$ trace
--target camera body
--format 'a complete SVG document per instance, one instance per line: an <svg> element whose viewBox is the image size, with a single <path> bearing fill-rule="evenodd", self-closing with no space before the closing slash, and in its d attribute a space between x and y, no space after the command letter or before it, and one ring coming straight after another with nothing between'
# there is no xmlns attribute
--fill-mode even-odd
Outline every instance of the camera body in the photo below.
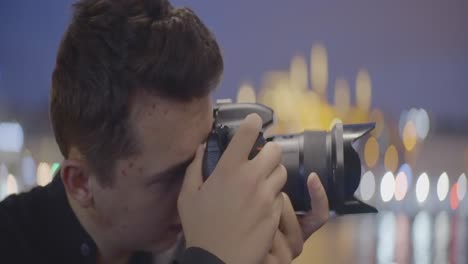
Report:
<svg viewBox="0 0 468 264"><path fill-rule="evenodd" d="M275 135L268 138L264 138L263 131L274 123L274 113L272 109L264 105L256 103L235 103L226 100L218 101L213 111L214 119L213 128L208 138L203 161L203 175L205 179L211 175L224 151L244 118L251 113L257 113L263 121L262 128L249 156L251 160L269 140L279 144L282 149L282 164L286 167L288 175L287 181L282 191L288 195L297 214L303 214L311 209L310 197L307 186L307 178L311 172L316 172L319 176L328 198L330 210L339 214L372 213L378 212L375 208L360 201L353 196L359 185L361 174L361 164L358 154L352 147L352 143L371 131L376 125L372 123L344 125L339 123L335 125L331 131L306 131L297 134Z"/></svg>

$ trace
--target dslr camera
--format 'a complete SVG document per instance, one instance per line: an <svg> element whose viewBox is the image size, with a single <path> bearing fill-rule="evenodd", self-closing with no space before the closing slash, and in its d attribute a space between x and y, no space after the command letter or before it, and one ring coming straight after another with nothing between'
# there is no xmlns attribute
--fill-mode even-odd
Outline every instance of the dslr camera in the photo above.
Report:
<svg viewBox="0 0 468 264"><path fill-rule="evenodd" d="M361 177L361 161L352 144L375 128L375 123L353 124L337 124L329 131L313 131L307 130L301 133L293 134L280 134L265 138L263 131L274 123L274 113L272 109L264 105L256 103L232 103L228 100L218 100L213 110L214 120L213 127L207 141L203 161L203 175L205 179L211 175L222 155L243 119L252 112L258 114L263 121L262 128L250 154L249 159L253 158L269 140L275 142L281 146L282 152L282 163L287 169L287 181L282 191L286 193L290 198L296 214L303 214L311 209L310 198L307 186L307 178L312 171L317 173L326 192L330 210L338 214L377 213L375 208L357 199L354 194L359 185Z"/></svg>

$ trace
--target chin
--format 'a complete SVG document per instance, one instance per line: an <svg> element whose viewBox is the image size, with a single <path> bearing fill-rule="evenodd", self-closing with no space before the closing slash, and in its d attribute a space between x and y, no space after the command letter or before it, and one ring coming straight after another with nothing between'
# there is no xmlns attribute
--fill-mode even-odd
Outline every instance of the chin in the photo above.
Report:
<svg viewBox="0 0 468 264"><path fill-rule="evenodd" d="M150 251L154 253L161 253L165 251L169 250L173 248L177 245L182 234L180 233L169 233L162 239L160 239L152 242L150 247Z"/></svg>

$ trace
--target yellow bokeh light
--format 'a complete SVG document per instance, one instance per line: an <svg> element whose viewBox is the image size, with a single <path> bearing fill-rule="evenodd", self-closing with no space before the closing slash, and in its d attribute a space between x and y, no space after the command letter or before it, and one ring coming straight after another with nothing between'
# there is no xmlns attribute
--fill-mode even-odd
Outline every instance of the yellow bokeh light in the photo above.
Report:
<svg viewBox="0 0 468 264"><path fill-rule="evenodd" d="M390 145L385 154L384 161L385 168L387 171L396 172L397 168L398 168L399 158L397 150L395 146L394 145Z"/></svg>
<svg viewBox="0 0 468 264"><path fill-rule="evenodd" d="M247 83L244 83L239 89L237 96L237 103L255 103L256 101L256 96L255 91L252 85Z"/></svg>
<svg viewBox="0 0 468 264"><path fill-rule="evenodd" d="M370 116L370 120L371 122L375 122L376 125L374 130L371 131L371 134L377 138L379 138L381 135L383 131L385 124L383 113L378 109L374 109L371 113Z"/></svg>
<svg viewBox="0 0 468 264"><path fill-rule="evenodd" d="M285 80L281 80L283 81L278 82L273 92L273 103L272 107L274 108L277 119L283 121L287 121L294 120L297 116L296 110L295 106L296 106L297 91L293 91L290 89L289 82Z"/></svg>
<svg viewBox="0 0 468 264"><path fill-rule="evenodd" d="M292 89L296 89L302 91L303 91L307 90L308 84L308 77L307 66L306 62L304 58L300 56L294 56L291 62L290 71L290 85Z"/></svg>
<svg viewBox="0 0 468 264"><path fill-rule="evenodd" d="M48 163L42 162L43 163L39 163L37 171L37 185L42 186L44 186L48 184L52 179L52 177L50 173L50 166Z"/></svg>
<svg viewBox="0 0 468 264"><path fill-rule="evenodd" d="M349 85L347 81L342 79L337 79L335 83L335 92L334 97L335 107L340 117L345 117L348 112L350 108L351 104L350 91Z"/></svg>
<svg viewBox="0 0 468 264"><path fill-rule="evenodd" d="M304 93L298 98L297 107L297 116L299 117L298 121L300 125L302 130L312 130L321 129L320 121L322 114L321 102L319 97L314 91L308 91Z"/></svg>
<svg viewBox="0 0 468 264"><path fill-rule="evenodd" d="M366 143L365 145L364 152L364 156L366 163L369 168L373 168L377 163L379 158L379 145L377 141L374 137L370 137Z"/></svg>
<svg viewBox="0 0 468 264"><path fill-rule="evenodd" d="M403 143L407 151L412 151L416 145L417 143L417 133L416 128L413 122L411 121L410 121L406 123L406 124L403 131Z"/></svg>
<svg viewBox="0 0 468 264"><path fill-rule="evenodd" d="M313 89L320 95L325 95L328 83L328 63L327 52L325 46L321 44L317 44L312 47L311 52L311 80Z"/></svg>
<svg viewBox="0 0 468 264"><path fill-rule="evenodd" d="M360 70L357 75L356 82L356 98L357 106L362 109L366 111L369 111L371 104L371 99L372 91L371 80L369 74L366 70Z"/></svg>
<svg viewBox="0 0 468 264"><path fill-rule="evenodd" d="M7 178L6 185L6 194L7 196L13 194L17 194L18 192L18 186L17 181L15 176L11 174L9 174Z"/></svg>

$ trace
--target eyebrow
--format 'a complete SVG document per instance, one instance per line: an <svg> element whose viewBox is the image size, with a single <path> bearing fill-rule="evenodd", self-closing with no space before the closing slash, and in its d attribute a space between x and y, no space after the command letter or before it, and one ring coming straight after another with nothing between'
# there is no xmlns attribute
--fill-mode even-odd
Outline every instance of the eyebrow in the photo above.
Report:
<svg viewBox="0 0 468 264"><path fill-rule="evenodd" d="M195 156L193 156L188 159L174 165L173 165L166 169L160 172L153 174L150 178L149 176L149 180L148 184L150 185L151 184L165 182L169 181L174 180L173 178L184 173L187 168L194 159Z"/></svg>

